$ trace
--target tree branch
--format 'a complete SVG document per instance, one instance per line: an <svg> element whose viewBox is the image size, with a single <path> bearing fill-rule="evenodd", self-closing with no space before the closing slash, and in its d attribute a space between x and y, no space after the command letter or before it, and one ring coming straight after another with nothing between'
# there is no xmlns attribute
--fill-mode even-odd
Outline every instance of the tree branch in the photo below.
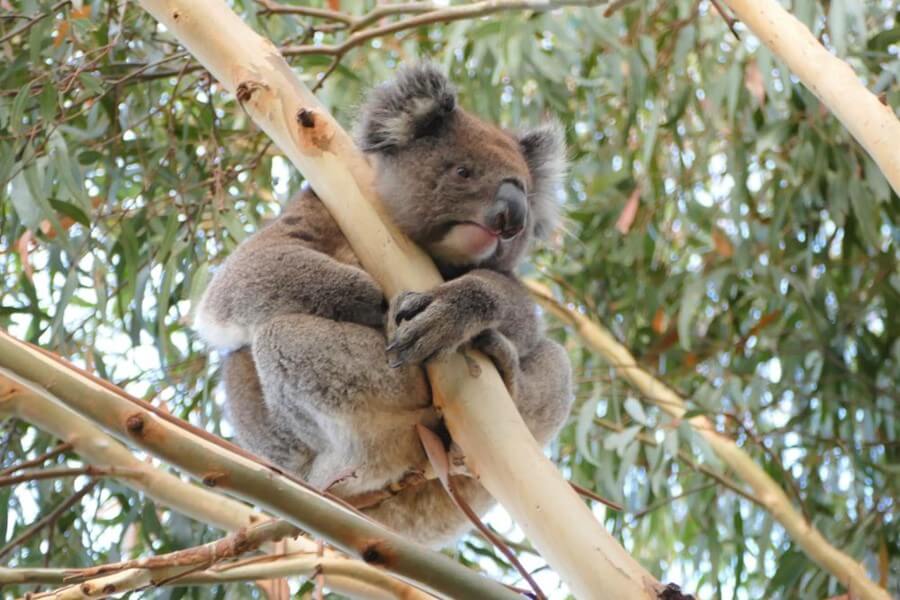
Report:
<svg viewBox="0 0 900 600"><path fill-rule="evenodd" d="M388 530L332 499L274 468L252 460L251 455L205 432L196 432L179 420L153 412L152 407L52 354L15 339L0 331L0 398L0 406L28 390L37 393L34 383L53 390L55 396L120 439L135 445L192 474L205 484L252 501L301 528L327 540L352 555L419 582L442 595L463 598L507 599L516 597L500 584L480 576L444 555L431 551Z"/></svg>
<svg viewBox="0 0 900 600"><path fill-rule="evenodd" d="M722 0L749 29L778 57L783 60L794 74L828 107L872 157L896 193L900 196L900 153L897 146L900 135L900 123L893 108L883 103L861 83L859 78L848 64L825 49L805 25L785 10L777 0Z"/></svg>
<svg viewBox="0 0 900 600"><path fill-rule="evenodd" d="M252 510L249 506L202 487L188 483L135 457L128 449L85 418L63 405L46 391L17 379L11 379L0 369L0 414L9 413L67 442L81 458L99 466L115 466L143 474L125 479L123 483L147 496L161 505L169 507L189 517L226 530L235 530L271 517ZM387 591L395 598L423 600L429 596L379 569L358 561L348 561L355 565L355 572L363 575L361 584L358 577L343 576L336 580L327 575L327 584L331 589L353 598L367 599L373 586ZM310 540L301 538L284 542L285 550L288 554L317 551L318 545ZM325 558L336 558L333 552L328 550Z"/></svg>
<svg viewBox="0 0 900 600"><path fill-rule="evenodd" d="M706 416L698 415L686 420L707 442L720 458L753 490L758 501L785 529L808 556L826 569L858 597L868 600L890 600L887 592L869 579L864 569L859 563L830 544L793 506L782 488L744 451L732 440L717 432ZM671 389L641 368L629 351L599 324L575 310L570 309L556 300L548 288L533 280L525 283L543 307L573 328L588 348L596 352L615 368L619 375L641 391L645 398L676 419L682 419L688 410L686 401Z"/></svg>

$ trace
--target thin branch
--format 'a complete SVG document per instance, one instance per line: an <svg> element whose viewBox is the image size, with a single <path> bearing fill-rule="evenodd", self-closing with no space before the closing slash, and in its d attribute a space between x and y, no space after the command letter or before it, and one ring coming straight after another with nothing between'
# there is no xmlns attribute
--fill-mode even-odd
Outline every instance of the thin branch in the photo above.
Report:
<svg viewBox="0 0 900 600"><path fill-rule="evenodd" d="M665 498L638 511L632 513L631 518L633 522L654 511L662 507L670 504L677 500L710 488L716 486L716 482L709 482L702 485L694 487L679 494Z"/></svg>
<svg viewBox="0 0 900 600"><path fill-rule="evenodd" d="M41 465L48 460L68 451L72 450L72 444L66 442L62 442L50 450L34 458L18 463L0 471L0 477L5 476L20 470Z"/></svg>
<svg viewBox="0 0 900 600"><path fill-rule="evenodd" d="M570 484L577 493L600 503L616 511L622 512L624 509L622 505L601 496L595 492L570 481Z"/></svg>
<svg viewBox="0 0 900 600"><path fill-rule="evenodd" d="M625 6L634 2L636 0L613 0L609 5L604 11L603 16L608 18Z"/></svg>
<svg viewBox="0 0 900 600"><path fill-rule="evenodd" d="M740 36L735 27L736 19L727 13L720 4L718 0L710 0L712 5L725 22L731 32L737 40L741 40Z"/></svg>
<svg viewBox="0 0 900 600"><path fill-rule="evenodd" d="M55 468L26 471L18 474L0 477L0 487L10 486L29 481L34 481L48 479L55 479L85 475L93 477L112 476L123 478L128 477L139 477L143 473L139 470L116 467L99 467L88 465L83 467L67 468Z"/></svg>
<svg viewBox="0 0 900 600"><path fill-rule="evenodd" d="M281 4L272 0L256 0L258 4L264 7L258 13L262 15L269 14L288 14L299 15L343 23L349 26L355 21L354 17L342 12L321 8L293 5L289 6Z"/></svg>
<svg viewBox="0 0 900 600"><path fill-rule="evenodd" d="M132 569L143 569L150 570L171 567L187 567L205 569L218 563L258 549L263 543L300 535L300 530L295 526L283 520L271 520L246 527L218 540L200 546L184 549L161 555L80 569L73 570L65 579L65 583L80 582L91 578Z"/></svg>
<svg viewBox="0 0 900 600"><path fill-rule="evenodd" d="M804 549L808 556L827 569L843 583L867 599L887 600L887 594L868 577L865 570L857 561L829 543L814 526L795 509L785 491L742 449L732 440L716 431L706 416L698 415L685 420L703 437L724 463L748 484L761 504L785 529L796 543ZM587 347L596 352L615 367L621 377L629 382L649 400L676 419L683 419L688 410L687 402L674 391L640 367L631 352L599 323L558 301L550 290L538 282L528 280L527 284L535 298L546 310L570 325L581 338Z"/></svg>
<svg viewBox="0 0 900 600"><path fill-rule="evenodd" d="M564 7L573 6L589 7L606 3L602 0L486 0L465 5L453 6L437 10L428 11L423 14L380 26L355 32L341 43L333 45L308 45L288 46L281 49L282 56L320 55L322 54L340 57L350 50L370 40L390 34L430 24L443 23L476 18L502 12L517 10L533 10L537 12L544 12Z"/></svg>
<svg viewBox="0 0 900 600"><path fill-rule="evenodd" d="M79 501L86 495L91 492L96 485L98 481L90 481L78 491L57 506L49 513L31 525L19 535L12 539L7 545L0 549L0 559L11 553L18 546L24 543L39 532L45 527L53 523L63 514Z"/></svg>
<svg viewBox="0 0 900 600"><path fill-rule="evenodd" d="M719 484L761 508L766 508L757 497L747 492L734 481L705 464L699 463L684 449L679 449L677 458L690 468L714 480ZM617 432L623 431L624 427L606 419L595 418L594 422L606 429ZM642 443L655 447L659 445L653 437L643 433L638 433L635 438Z"/></svg>

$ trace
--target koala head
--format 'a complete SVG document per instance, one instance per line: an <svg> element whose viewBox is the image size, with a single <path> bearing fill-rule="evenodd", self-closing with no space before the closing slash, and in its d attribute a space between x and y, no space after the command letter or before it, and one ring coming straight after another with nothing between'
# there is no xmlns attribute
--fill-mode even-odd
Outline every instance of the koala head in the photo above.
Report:
<svg viewBox="0 0 900 600"><path fill-rule="evenodd" d="M457 105L455 90L445 76L431 64L420 64L400 69L395 79L374 89L362 108L357 130L358 140L364 151L375 157L376 187L395 223L434 258L445 274L479 267L510 271L515 268L534 239L546 237L555 227L558 213L555 192L566 166L563 130L556 121L522 133L508 132L467 112Z"/></svg>

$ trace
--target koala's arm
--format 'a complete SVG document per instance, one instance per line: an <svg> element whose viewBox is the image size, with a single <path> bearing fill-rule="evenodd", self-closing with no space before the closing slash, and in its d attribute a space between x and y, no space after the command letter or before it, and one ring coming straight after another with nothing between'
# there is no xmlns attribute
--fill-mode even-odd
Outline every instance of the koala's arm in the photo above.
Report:
<svg viewBox="0 0 900 600"><path fill-rule="evenodd" d="M382 291L370 276L361 269L340 262L285 235L274 226L257 234L242 245L225 261L202 297L195 321L195 328L208 343L221 350L232 350L251 343L255 330L276 316L294 313L311 314L339 321L346 321L379 328L383 325L384 303Z"/></svg>

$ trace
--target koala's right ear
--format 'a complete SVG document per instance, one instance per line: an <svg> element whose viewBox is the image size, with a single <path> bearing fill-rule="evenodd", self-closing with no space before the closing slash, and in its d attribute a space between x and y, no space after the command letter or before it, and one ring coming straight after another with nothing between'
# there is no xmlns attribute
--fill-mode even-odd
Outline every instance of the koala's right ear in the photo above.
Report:
<svg viewBox="0 0 900 600"><path fill-rule="evenodd" d="M401 68L395 79L376 87L362 107L357 132L358 143L365 152L392 152L422 136L437 133L453 112L456 105L456 92L444 74L430 63L420 63L415 65Z"/></svg>

